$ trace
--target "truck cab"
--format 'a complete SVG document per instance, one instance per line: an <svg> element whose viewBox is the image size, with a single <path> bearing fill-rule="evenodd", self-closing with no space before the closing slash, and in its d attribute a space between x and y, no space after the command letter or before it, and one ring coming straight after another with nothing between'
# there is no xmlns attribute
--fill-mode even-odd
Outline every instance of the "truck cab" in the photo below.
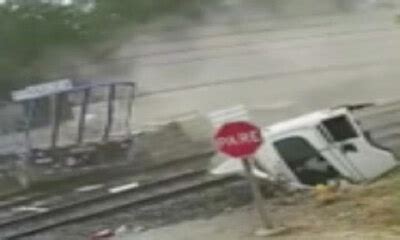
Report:
<svg viewBox="0 0 400 240"><path fill-rule="evenodd" d="M373 144L366 136L357 122L354 118L350 109L345 107L340 107L311 113L289 120L277 123L263 128L264 144L256 155L256 166L260 171L264 171L271 179L283 178L291 182L306 185L314 185L327 182L333 179L343 178L355 183L368 182L377 178L397 166L398 162L391 152ZM234 167L232 162L232 171L239 166ZM228 169L225 162L224 169Z"/></svg>

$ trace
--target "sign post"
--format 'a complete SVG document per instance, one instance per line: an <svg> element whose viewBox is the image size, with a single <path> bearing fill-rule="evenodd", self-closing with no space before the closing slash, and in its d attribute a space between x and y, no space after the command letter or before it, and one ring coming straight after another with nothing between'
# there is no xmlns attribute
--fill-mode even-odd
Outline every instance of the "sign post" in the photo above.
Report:
<svg viewBox="0 0 400 240"><path fill-rule="evenodd" d="M241 159L248 180L250 184L255 203L255 206L263 225L263 235L267 235L278 234L277 230L273 230L274 226L271 219L267 215L264 207L262 194L256 178L253 174L253 163L252 165L253 156L262 144L263 140L260 129L251 123L244 121L238 121L225 124L218 130L214 137L216 148L221 152L229 156L237 159Z"/></svg>
<svg viewBox="0 0 400 240"><path fill-rule="evenodd" d="M259 215L261 221L264 227L268 229L273 229L273 225L272 221L267 215L265 211L264 206L262 194L256 178L253 174L251 160L248 158L243 158L242 161L246 175L246 176L248 180L252 191L255 204L255 206Z"/></svg>

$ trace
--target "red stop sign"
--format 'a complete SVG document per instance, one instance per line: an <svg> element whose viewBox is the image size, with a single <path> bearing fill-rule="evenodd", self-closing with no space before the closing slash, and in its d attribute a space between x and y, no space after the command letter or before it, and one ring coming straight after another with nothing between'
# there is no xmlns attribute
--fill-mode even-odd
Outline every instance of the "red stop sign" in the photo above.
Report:
<svg viewBox="0 0 400 240"><path fill-rule="evenodd" d="M242 121L227 123L220 128L217 132L214 137L214 141L217 149L221 152L232 157L237 158L245 158L250 156L254 154L263 143L262 135L260 129L256 126L248 122Z"/></svg>

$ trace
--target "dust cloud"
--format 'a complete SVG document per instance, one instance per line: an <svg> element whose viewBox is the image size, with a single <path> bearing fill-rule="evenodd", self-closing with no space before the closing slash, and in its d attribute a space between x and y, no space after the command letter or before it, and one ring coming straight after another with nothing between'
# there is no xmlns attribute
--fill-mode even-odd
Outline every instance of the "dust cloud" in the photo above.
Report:
<svg viewBox="0 0 400 240"><path fill-rule="evenodd" d="M142 27L139 32L121 42L110 58L116 60L109 64L96 69L88 75L97 75L103 78L134 81L138 83L138 96L135 107L135 118L139 125L172 118L195 112L204 113L217 109L239 104L245 104L251 109L258 122L265 124L308 111L353 102L373 101L377 99L397 97L400 87L396 82L400 72L397 66L400 60L398 40L400 36L400 27L395 20L397 1L349 0L276 0L263 1L225 0L216 6L204 7L203 15L193 19L175 16L170 16Z"/></svg>

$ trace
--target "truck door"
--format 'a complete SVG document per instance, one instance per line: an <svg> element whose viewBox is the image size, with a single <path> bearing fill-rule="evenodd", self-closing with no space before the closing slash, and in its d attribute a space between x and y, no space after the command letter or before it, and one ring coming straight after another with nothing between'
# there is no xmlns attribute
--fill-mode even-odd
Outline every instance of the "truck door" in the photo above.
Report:
<svg viewBox="0 0 400 240"><path fill-rule="evenodd" d="M335 157L327 147L328 143L319 134L317 130L313 128L303 128L293 131L291 131L274 140L273 145L278 155L284 161L286 165L301 183L308 185L314 185L322 183L327 183L328 180L338 177L340 174L337 167L334 164L339 162L334 159Z"/></svg>
<svg viewBox="0 0 400 240"><path fill-rule="evenodd" d="M355 174L354 175L353 180L358 181L368 181L374 179L393 168L398 164L393 155L389 152L374 146L366 139L363 133L349 113L346 110L333 117L323 120L320 127L325 136L330 144L329 144L332 151L340 154L349 167L353 169Z"/></svg>

